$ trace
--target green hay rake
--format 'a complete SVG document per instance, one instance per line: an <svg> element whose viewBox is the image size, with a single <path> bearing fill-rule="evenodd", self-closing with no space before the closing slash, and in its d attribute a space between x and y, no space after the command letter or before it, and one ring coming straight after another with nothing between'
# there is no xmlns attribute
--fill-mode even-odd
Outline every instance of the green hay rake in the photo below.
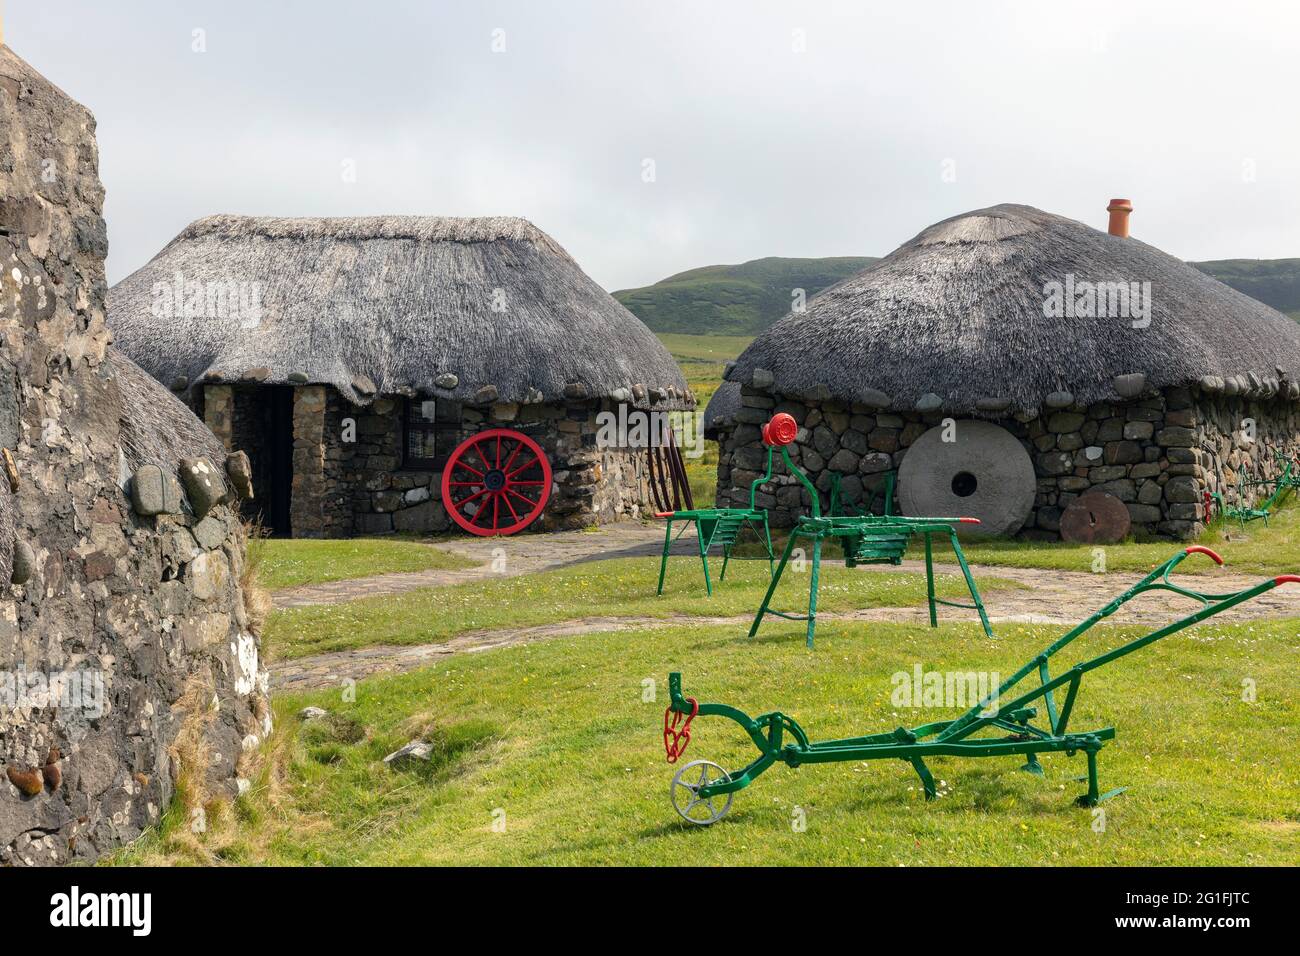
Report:
<svg viewBox="0 0 1300 956"><path fill-rule="evenodd" d="M750 638L755 635L766 615L807 622L806 645L813 648L823 543L828 540L837 541L841 546L847 567L884 563L899 565L912 539L919 534L924 540L930 626L937 626L937 604L976 610L986 635L991 638L993 634L982 600L961 548L953 524L978 524L976 518L912 518L890 515L874 515L821 515L818 490L791 460L787 447L795 438L798 424L787 414L779 413L763 428L764 440L769 445L769 473L773 448L779 447L787 469L810 493L812 515L800 517L792 531L749 632ZM794 614L771 609L771 601L793 552L801 540L812 544L808 609L806 614ZM933 540L937 535L948 539L963 575L973 603L967 604L937 598L933 565Z"/></svg>
<svg viewBox="0 0 1300 956"><path fill-rule="evenodd" d="M748 508L721 508L666 511L657 512L656 517L666 519L666 529L657 592L662 595L666 569L673 540L673 523L680 523L679 538L693 526L696 531L697 548L702 563L707 595L711 597L712 587L709 564L709 552L721 548L723 563L719 580L724 580L730 556L740 534L748 527L752 529L767 552L770 576L774 559L767 511L756 506L757 489L772 478L773 446L768 443L766 469L765 475L751 483ZM763 431L765 444L767 431L766 425Z"/></svg>
<svg viewBox="0 0 1300 956"><path fill-rule="evenodd" d="M706 827L727 814L735 794L776 762L795 767L807 764L894 758L909 763L922 781L927 800L936 797L936 786L925 760L939 756L976 757L1024 756L1023 770L1042 775L1038 753L1086 754L1088 791L1076 803L1091 807L1124 791L1120 788L1100 793L1096 754L1115 734L1114 727L1074 732L1067 730L1083 675L1283 584L1300 582L1300 575L1282 575L1234 593L1202 593L1169 581L1171 572L1190 554L1205 554L1221 565L1223 560L1207 547L1193 546L1180 551L1118 597L1041 652L961 717L877 734L813 743L797 721L778 711L753 717L725 704L702 704L682 694L680 673L669 674L670 704L664 717L664 741L669 763L675 763L688 746L694 717L718 715L735 721L755 744L759 756L734 775L711 761L696 760L679 768L669 791L675 809L686 821ZM1181 619L1051 677L1049 659L1135 597L1156 590L1168 591L1199 601L1203 607ZM1036 672L1040 685L1011 697L1012 688ZM1040 709L1030 704L1041 700L1046 714L1045 727L1034 723ZM1065 697L1058 709L1055 692L1063 688ZM1001 733L997 736L975 737L980 732Z"/></svg>
<svg viewBox="0 0 1300 956"><path fill-rule="evenodd" d="M1266 527L1270 516L1285 494L1290 490L1300 489L1300 474L1295 473L1295 461L1278 452L1275 457L1282 470L1276 479L1247 479L1244 474L1239 475L1236 493L1236 505L1229 505L1221 493L1204 491L1204 506L1207 523L1216 511L1229 520L1237 520L1243 530L1248 522L1262 519ZM1273 488L1269 497L1260 505L1254 508L1246 504L1250 488Z"/></svg>

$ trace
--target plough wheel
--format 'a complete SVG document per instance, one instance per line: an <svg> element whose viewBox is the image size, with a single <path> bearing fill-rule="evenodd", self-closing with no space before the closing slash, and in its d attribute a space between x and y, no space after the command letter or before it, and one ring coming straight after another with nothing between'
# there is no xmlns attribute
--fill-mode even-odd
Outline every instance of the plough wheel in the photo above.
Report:
<svg viewBox="0 0 1300 956"><path fill-rule="evenodd" d="M510 535L524 529L541 515L551 492L552 474L548 459L536 441L512 429L490 429L473 435L458 446L449 458L442 477L442 501L452 519L463 529L479 536Z"/></svg>
<svg viewBox="0 0 1300 956"><path fill-rule="evenodd" d="M732 804L734 792L702 800L696 796L698 789L704 785L725 782L730 779L728 773L718 765L707 760L697 760L689 763L679 769L673 778L670 790L670 795L674 808L683 819L698 826L708 826L725 816Z"/></svg>

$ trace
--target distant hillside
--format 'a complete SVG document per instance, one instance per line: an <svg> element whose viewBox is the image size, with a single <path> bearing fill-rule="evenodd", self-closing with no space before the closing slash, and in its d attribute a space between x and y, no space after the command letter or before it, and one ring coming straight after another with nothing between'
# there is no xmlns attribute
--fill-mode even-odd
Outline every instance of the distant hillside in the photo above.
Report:
<svg viewBox="0 0 1300 956"><path fill-rule="evenodd" d="M1300 320L1300 258L1267 260L1235 259L1189 263L1238 290Z"/></svg>
<svg viewBox="0 0 1300 956"><path fill-rule="evenodd" d="M790 310L792 289L803 288L810 299L817 292L877 261L875 257L839 257L804 259L769 257L740 264L709 266L680 273L646 287L617 291L612 294L655 332L706 335L756 335ZM1230 286L1300 320L1300 259L1251 260L1232 259L1189 263Z"/></svg>
<svg viewBox="0 0 1300 956"><path fill-rule="evenodd" d="M646 287L617 291L613 295L655 332L706 334L754 335L791 310L793 289L804 289L809 299L822 289L853 274L877 259L872 257L788 258L769 257L740 264L710 266L679 273Z"/></svg>

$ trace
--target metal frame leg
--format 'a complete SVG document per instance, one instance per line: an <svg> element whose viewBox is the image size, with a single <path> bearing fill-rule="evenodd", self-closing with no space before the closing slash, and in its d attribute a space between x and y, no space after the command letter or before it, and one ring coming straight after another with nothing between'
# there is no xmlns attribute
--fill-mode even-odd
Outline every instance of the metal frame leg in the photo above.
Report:
<svg viewBox="0 0 1300 956"><path fill-rule="evenodd" d="M820 536L813 536L813 556L810 581L806 647L813 649L816 617L817 597L819 585L819 575L822 541Z"/></svg>
<svg viewBox="0 0 1300 956"><path fill-rule="evenodd" d="M789 537L781 558L772 577L767 590L749 631L748 636L753 637L756 633L769 607L770 602L778 585L796 541L797 535L792 532Z"/></svg>
<svg viewBox="0 0 1300 956"><path fill-rule="evenodd" d="M960 546L956 532L950 531L951 544L979 616L986 636L990 638L994 637L982 599Z"/></svg>
<svg viewBox="0 0 1300 956"><path fill-rule="evenodd" d="M712 589L708 562L707 547L704 537L702 522L698 521L695 522L697 531L697 538L703 569L706 586L706 595L711 597Z"/></svg>
<svg viewBox="0 0 1300 956"><path fill-rule="evenodd" d="M932 800L936 798L937 792L932 774L920 756L914 756L910 758L910 762L923 784L926 800Z"/></svg>
<svg viewBox="0 0 1300 956"><path fill-rule="evenodd" d="M663 549L657 594L662 595L666 569L672 540L672 520L670 517L667 521L664 547Z"/></svg>
<svg viewBox="0 0 1300 956"><path fill-rule="evenodd" d="M935 599L935 585L932 561L932 535L927 530L924 534L927 587L927 597L929 609L930 627L937 627L937 609Z"/></svg>

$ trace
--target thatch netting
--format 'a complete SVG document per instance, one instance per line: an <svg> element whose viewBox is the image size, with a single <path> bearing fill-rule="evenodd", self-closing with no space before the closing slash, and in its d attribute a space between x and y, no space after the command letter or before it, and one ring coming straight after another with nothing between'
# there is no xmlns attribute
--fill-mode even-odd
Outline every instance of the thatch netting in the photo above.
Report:
<svg viewBox="0 0 1300 956"><path fill-rule="evenodd" d="M1253 374L1259 379L1300 379L1300 329L1294 321L1179 260L1133 238L1124 239L1028 206L1004 204L955 217L930 227L877 263L818 294L801 314L788 314L750 344L726 378L749 384L757 368L773 374L775 391L792 396L862 401L907 411L929 392L938 397L945 411L962 413L999 408L999 400L1022 412L1040 408L1047 394L1065 391L1083 403L1117 399L1115 377L1143 374L1150 389ZM1150 325L1129 317L1047 317L1048 283L1082 283L1150 283Z"/></svg>
<svg viewBox="0 0 1300 956"><path fill-rule="evenodd" d="M419 394L480 403L491 385L499 402L556 401L568 397L616 397L643 385L649 404L665 408L688 407L686 385L674 360L649 329L587 276L553 239L519 218L374 217L329 219L212 216L192 223L151 261L109 291L109 321L120 349L167 386L208 380L330 384L356 403L369 401L367 378L380 394Z"/></svg>
<svg viewBox="0 0 1300 956"><path fill-rule="evenodd" d="M188 457L206 457L220 467L226 456L224 446L203 424L185 404L118 350L110 346L105 357L105 372L118 390L122 399L121 438L124 454L131 471L145 464L156 465L173 474L181 459Z"/></svg>

